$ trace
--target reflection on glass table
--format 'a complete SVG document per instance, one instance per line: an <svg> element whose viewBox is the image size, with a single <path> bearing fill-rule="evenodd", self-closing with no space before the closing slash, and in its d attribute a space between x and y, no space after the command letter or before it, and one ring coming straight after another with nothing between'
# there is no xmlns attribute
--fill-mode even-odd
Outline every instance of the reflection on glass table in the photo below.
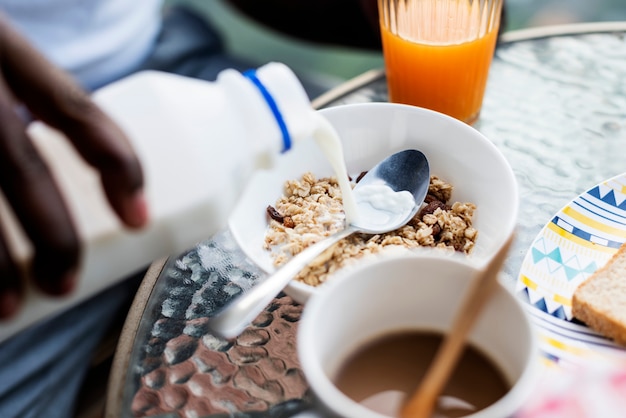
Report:
<svg viewBox="0 0 626 418"><path fill-rule="evenodd" d="M302 307L282 294L234 344L221 341L207 333L206 324L209 317L232 298L251 286L262 274L239 250L227 230L180 256L154 264L147 276L128 318L113 368L107 410L112 416L158 416L162 417L223 416L289 416L309 406L310 397L295 355L295 332ZM536 29L505 34L497 49L480 118L475 127L495 143L511 164L519 182L521 203L516 241L505 266L505 281L512 291L522 294L518 274L531 245L547 223L573 199L601 182L626 172L626 109L626 24L612 23ZM314 104L319 107L387 100L384 73L373 70L320 97ZM579 347L560 345L562 335L547 330L540 339L546 356L555 362L576 361ZM541 323L554 313L535 306L527 300Z"/></svg>

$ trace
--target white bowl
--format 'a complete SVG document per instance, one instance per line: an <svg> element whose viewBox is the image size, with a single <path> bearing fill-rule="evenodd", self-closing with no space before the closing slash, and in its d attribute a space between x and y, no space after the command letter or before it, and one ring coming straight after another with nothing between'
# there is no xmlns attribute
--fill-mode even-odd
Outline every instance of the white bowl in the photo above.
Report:
<svg viewBox="0 0 626 418"><path fill-rule="evenodd" d="M476 244L469 257L471 261L480 264L485 263L505 241L515 227L518 208L518 188L514 174L508 162L492 142L474 128L451 117L434 111L407 105L386 103L364 103L338 106L320 110L341 136L348 173L355 174L368 170L381 160L394 152L410 148L421 150L428 158L432 174L451 184L454 188L451 201L471 202L478 205L472 222L478 233ZM246 255L265 272L271 273L275 271L269 252L262 247L268 227L266 207L274 204L283 193L284 181L299 178L309 170L317 176L334 175L333 171L314 140L310 139L294 145L293 149L281 157L273 169L256 173L247 186L229 220L229 226L234 238ZM316 288L293 280L284 291L298 302L304 303Z"/></svg>
<svg viewBox="0 0 626 418"><path fill-rule="evenodd" d="M434 256L435 250L424 255L394 256L363 263L359 266L337 274L336 280L321 286L305 306L298 328L297 345L300 364L324 416L335 416L359 418L382 418L383 416L353 401L339 390L333 382L345 361L366 344L391 333L413 330L448 332L476 269L461 257L449 258ZM474 418L500 418L512 416L529 397L541 373L538 343L526 311L512 294L500 285L489 299L468 337L473 346L477 347L497 365L511 386L508 393L489 407L468 416Z"/></svg>

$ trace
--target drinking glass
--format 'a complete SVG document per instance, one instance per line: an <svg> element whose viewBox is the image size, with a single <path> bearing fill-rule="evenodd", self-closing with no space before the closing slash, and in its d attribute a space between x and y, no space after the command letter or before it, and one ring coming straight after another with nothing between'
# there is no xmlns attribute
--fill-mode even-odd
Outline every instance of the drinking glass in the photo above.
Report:
<svg viewBox="0 0 626 418"><path fill-rule="evenodd" d="M381 33L387 81L390 101L424 107L447 114L469 124L475 123L479 115L499 29L503 0L378 0Z"/></svg>

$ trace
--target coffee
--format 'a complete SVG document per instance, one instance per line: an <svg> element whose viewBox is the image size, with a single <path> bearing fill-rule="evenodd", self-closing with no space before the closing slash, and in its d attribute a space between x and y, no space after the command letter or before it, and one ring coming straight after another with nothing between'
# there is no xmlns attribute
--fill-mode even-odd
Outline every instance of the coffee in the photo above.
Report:
<svg viewBox="0 0 626 418"><path fill-rule="evenodd" d="M354 400L379 413L395 417L406 396L412 394L423 377L443 339L442 333L417 331L391 334L378 339L362 348L348 359L337 375L335 383L340 390ZM439 397L433 417L442 418L462 417L488 407L506 394L511 386L497 365L476 347L467 344L461 357L445 388Z"/></svg>

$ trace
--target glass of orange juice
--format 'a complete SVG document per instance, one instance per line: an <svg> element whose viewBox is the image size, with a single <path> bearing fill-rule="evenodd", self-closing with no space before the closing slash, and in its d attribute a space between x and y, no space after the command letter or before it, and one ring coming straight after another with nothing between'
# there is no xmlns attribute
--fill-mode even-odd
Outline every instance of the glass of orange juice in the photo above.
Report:
<svg viewBox="0 0 626 418"><path fill-rule="evenodd" d="M445 113L469 124L475 123L479 115L499 29L503 0L378 0L381 33L387 81L390 101L423 107Z"/></svg>

